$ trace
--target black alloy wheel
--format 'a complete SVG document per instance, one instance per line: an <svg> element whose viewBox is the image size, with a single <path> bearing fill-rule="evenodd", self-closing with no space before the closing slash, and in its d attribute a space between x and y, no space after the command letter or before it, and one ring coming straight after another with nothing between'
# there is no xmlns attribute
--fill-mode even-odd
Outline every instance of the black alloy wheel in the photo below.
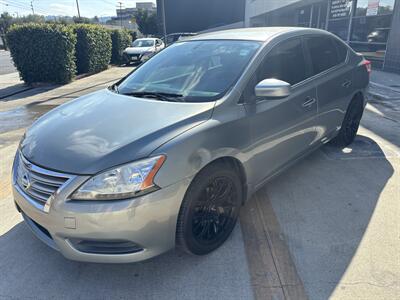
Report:
<svg viewBox="0 0 400 300"><path fill-rule="evenodd" d="M363 112L363 105L360 99L354 98L349 106L345 116L340 130L338 134L332 141L332 143L340 147L345 147L351 144L354 140L356 136L362 116Z"/></svg>
<svg viewBox="0 0 400 300"><path fill-rule="evenodd" d="M189 188L182 205L178 219L177 232L177 244L187 252L198 255L206 254L218 248L228 238L235 226L242 201L242 185L239 177L231 167L221 163L222 164L211 165L197 175Z"/></svg>

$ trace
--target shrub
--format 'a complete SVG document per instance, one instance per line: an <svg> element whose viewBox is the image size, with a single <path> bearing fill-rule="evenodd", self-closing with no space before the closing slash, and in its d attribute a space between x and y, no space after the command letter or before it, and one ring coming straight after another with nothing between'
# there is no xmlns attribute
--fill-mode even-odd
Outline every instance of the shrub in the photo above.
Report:
<svg viewBox="0 0 400 300"><path fill-rule="evenodd" d="M131 36L129 32L130 31L124 30L116 29L111 31L112 46L112 50L111 63L116 64L122 64L124 61L123 57L123 53L124 49L128 47L131 43Z"/></svg>
<svg viewBox="0 0 400 300"><path fill-rule="evenodd" d="M101 71L107 68L111 58L111 38L108 30L103 27L98 25L79 24L73 26L74 30L77 35L76 52L76 61L78 74L87 73L93 73Z"/></svg>
<svg viewBox="0 0 400 300"><path fill-rule="evenodd" d="M76 36L71 28L62 25L48 24L27 23L20 25L13 25L7 34L8 45L15 65L20 74L20 76L26 83L41 82L64 83L70 82L76 72L75 57L75 52Z"/></svg>

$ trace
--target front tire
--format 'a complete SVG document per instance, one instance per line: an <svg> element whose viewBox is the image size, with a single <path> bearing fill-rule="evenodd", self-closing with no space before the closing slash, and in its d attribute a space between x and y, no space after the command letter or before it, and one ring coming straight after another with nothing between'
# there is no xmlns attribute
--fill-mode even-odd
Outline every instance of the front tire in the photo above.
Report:
<svg viewBox="0 0 400 300"><path fill-rule="evenodd" d="M351 144L354 140L356 136L362 116L363 112L363 104L361 100L362 99L354 98L350 104L345 115L341 128L337 136L332 140L332 144L341 147L345 147Z"/></svg>
<svg viewBox="0 0 400 300"><path fill-rule="evenodd" d="M229 236L234 228L237 220L242 201L243 194L241 181L238 175L229 164L221 163L215 163L202 170L195 178L189 187L182 204L178 218L176 236L177 246L188 253L198 255L204 255L209 253L221 246Z"/></svg>

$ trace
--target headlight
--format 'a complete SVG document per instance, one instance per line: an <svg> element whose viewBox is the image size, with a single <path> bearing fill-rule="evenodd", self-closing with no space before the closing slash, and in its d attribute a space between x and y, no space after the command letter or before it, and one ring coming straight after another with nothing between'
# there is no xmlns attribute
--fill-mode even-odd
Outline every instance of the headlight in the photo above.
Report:
<svg viewBox="0 0 400 300"><path fill-rule="evenodd" d="M165 155L160 155L120 166L106 171L94 176L87 181L76 191L72 194L71 199L78 200L103 200L124 199L142 195L157 188L154 183L153 179L165 160Z"/></svg>

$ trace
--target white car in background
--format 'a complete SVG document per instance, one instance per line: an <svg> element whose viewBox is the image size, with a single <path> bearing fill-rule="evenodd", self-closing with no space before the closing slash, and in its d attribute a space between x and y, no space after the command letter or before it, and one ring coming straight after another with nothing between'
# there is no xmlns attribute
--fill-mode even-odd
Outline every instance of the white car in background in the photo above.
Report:
<svg viewBox="0 0 400 300"><path fill-rule="evenodd" d="M132 62L138 63L146 60L156 53L165 48L165 45L161 39L155 38L141 38L135 40L131 45L124 50L124 56L128 64Z"/></svg>

